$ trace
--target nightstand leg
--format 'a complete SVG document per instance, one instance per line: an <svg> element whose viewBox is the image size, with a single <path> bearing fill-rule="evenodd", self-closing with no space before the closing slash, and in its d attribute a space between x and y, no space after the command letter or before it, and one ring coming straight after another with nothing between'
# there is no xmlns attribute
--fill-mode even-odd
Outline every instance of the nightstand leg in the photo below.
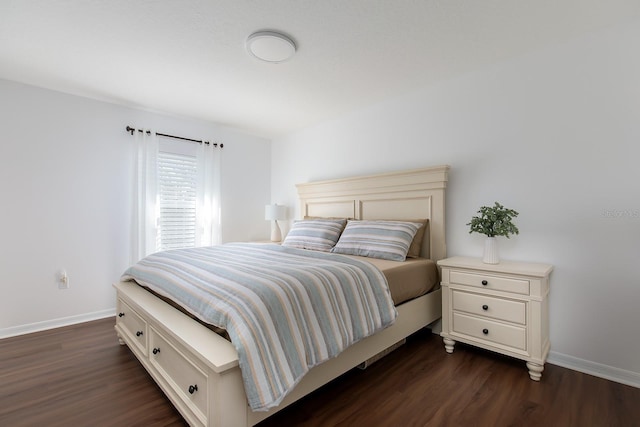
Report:
<svg viewBox="0 0 640 427"><path fill-rule="evenodd" d="M454 349L455 341L449 338L443 338L444 346L445 344L445 349L447 353L453 353Z"/></svg>
<svg viewBox="0 0 640 427"><path fill-rule="evenodd" d="M538 364L531 362L527 362L526 365L529 370L529 374L531 379L535 381L540 381L544 367L543 365Z"/></svg>

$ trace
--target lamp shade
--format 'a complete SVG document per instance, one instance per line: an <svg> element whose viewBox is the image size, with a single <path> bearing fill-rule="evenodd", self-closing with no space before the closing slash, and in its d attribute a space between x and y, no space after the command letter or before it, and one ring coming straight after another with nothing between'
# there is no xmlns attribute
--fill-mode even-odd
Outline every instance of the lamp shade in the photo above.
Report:
<svg viewBox="0 0 640 427"><path fill-rule="evenodd" d="M265 205L265 220L282 220L286 219L286 206L282 205L272 204L274 205Z"/></svg>

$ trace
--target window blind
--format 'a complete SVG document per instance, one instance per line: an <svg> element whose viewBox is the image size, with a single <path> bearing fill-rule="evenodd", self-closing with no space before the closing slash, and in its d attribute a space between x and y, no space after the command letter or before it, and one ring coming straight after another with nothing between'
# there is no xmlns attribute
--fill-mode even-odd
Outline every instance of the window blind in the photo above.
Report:
<svg viewBox="0 0 640 427"><path fill-rule="evenodd" d="M195 156L159 151L158 156L158 192L159 214L157 240L157 250L163 250L177 249L196 246L197 171L197 160Z"/></svg>

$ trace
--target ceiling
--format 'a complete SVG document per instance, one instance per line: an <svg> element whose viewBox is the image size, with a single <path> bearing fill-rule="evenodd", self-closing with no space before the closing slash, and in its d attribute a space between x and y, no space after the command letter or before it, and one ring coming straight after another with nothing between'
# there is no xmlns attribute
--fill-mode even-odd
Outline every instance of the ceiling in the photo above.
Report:
<svg viewBox="0 0 640 427"><path fill-rule="evenodd" d="M640 16L640 0L229 0L1 0L0 5L0 78L149 110L208 120L268 138L275 138L354 110L524 53L570 40L574 37ZM293 59L281 64L263 63L246 53L245 42L250 33L264 29L279 30L293 37L299 49Z"/></svg>

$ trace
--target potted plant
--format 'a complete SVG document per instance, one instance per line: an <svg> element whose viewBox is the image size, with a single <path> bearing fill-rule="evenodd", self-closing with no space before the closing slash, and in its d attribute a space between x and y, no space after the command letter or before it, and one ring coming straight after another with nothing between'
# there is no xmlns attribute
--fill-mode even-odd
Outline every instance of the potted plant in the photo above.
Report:
<svg viewBox="0 0 640 427"><path fill-rule="evenodd" d="M467 225L471 227L469 233L477 232L486 235L483 262L489 264L499 264L498 250L496 236L504 236L508 238L512 234L519 234L519 231L512 220L519 215L515 210L509 209L497 202L492 207L482 206L478 212L479 216L474 216Z"/></svg>

